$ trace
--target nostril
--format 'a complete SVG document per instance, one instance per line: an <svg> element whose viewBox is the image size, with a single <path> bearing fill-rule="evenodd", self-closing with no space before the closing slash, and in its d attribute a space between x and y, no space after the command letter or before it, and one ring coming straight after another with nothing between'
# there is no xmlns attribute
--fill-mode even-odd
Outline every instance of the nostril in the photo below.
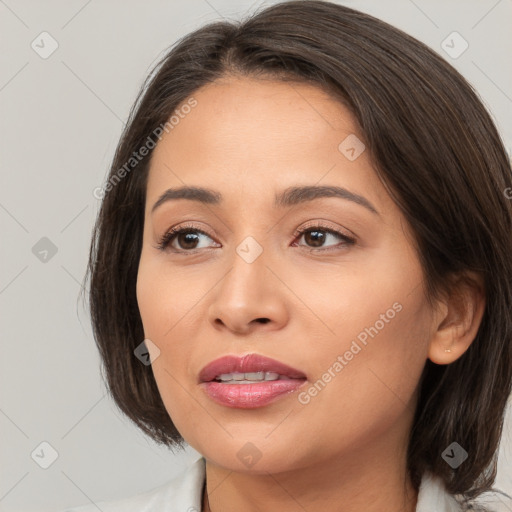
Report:
<svg viewBox="0 0 512 512"><path fill-rule="evenodd" d="M258 321L258 322L266 324L267 323L270 321L268 318L260 318L256 320Z"/></svg>

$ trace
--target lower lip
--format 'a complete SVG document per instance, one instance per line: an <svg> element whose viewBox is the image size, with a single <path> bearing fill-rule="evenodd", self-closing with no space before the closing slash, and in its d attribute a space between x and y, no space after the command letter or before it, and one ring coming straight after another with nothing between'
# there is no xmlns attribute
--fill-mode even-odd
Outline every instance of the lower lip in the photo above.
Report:
<svg viewBox="0 0 512 512"><path fill-rule="evenodd" d="M216 402L222 405L235 408L250 409L264 406L290 393L295 391L306 382L306 379L280 379L273 381L262 381L261 383L241 384L225 384L221 382L214 381L201 383L201 385L209 397Z"/></svg>

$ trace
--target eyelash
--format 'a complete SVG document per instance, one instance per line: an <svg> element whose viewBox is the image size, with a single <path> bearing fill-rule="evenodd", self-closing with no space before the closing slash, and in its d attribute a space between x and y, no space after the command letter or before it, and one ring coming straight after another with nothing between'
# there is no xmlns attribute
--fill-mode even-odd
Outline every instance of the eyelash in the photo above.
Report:
<svg viewBox="0 0 512 512"><path fill-rule="evenodd" d="M212 237L209 234L193 225L183 225L181 226L167 231L159 240L156 248L162 251L168 250L168 247L175 237L181 234L193 232L202 234L210 238ZM343 242L342 247L354 245L356 241L355 238L350 237L340 232L321 224L317 223L316 224L308 226L294 232L293 236L296 238L306 233L316 231L322 231L340 238ZM340 245L324 248L309 248L311 253L318 251L323 252L340 249ZM187 254L185 253L193 254L202 249L184 250L179 250L172 248L171 251L175 253Z"/></svg>

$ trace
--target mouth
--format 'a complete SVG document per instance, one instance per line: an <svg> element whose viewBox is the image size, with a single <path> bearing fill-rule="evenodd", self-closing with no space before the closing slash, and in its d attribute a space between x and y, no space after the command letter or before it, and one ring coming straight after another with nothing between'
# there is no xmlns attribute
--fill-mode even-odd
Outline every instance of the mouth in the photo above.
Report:
<svg viewBox="0 0 512 512"><path fill-rule="evenodd" d="M211 362L200 371L199 378L200 386L209 398L218 404L229 408L252 409L263 407L283 398L301 388L307 380L306 376L303 372L278 361L256 354L250 354L242 356L228 355Z"/></svg>
<svg viewBox="0 0 512 512"><path fill-rule="evenodd" d="M283 380L291 380L292 377L281 375L275 372L268 372L261 371L257 372L252 372L244 373L238 372L221 374L212 380L215 382L221 382L225 384L251 384L270 381Z"/></svg>

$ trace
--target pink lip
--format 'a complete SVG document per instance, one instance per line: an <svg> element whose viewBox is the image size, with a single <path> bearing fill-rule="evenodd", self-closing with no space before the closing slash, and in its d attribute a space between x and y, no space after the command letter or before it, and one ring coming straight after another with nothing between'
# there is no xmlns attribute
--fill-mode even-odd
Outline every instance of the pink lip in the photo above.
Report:
<svg viewBox="0 0 512 512"><path fill-rule="evenodd" d="M256 354L249 354L244 356L237 356L229 355L213 361L204 367L199 374L200 385L211 399L224 406L246 409L261 407L296 390L306 382L306 376L301 371L275 360ZM271 381L265 381L248 384L228 384L213 380L220 374L237 372L246 373L260 371L275 372L287 378Z"/></svg>

